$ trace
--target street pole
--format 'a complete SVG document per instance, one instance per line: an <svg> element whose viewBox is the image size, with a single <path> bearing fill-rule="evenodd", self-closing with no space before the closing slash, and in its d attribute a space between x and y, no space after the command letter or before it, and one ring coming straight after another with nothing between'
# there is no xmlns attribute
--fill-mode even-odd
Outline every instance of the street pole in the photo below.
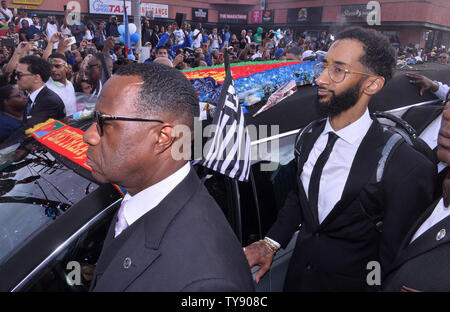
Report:
<svg viewBox="0 0 450 312"><path fill-rule="evenodd" d="M141 27L141 12L140 8L141 0L133 0L134 6L134 22L136 26L136 33L138 33L142 38ZM139 63L142 63L144 60L141 59L141 47L142 49L141 39L135 44L136 50L139 56Z"/></svg>

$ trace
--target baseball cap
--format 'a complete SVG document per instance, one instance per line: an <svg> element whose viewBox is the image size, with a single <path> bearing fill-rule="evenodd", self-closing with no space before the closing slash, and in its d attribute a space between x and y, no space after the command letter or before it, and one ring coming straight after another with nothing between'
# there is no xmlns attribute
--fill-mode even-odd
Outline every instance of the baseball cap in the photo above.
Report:
<svg viewBox="0 0 450 312"><path fill-rule="evenodd" d="M29 16L31 17L37 17L37 14L34 14L34 13Z"/></svg>
<svg viewBox="0 0 450 312"><path fill-rule="evenodd" d="M246 31L248 32L252 32L252 30L250 29L248 30Z"/></svg>
<svg viewBox="0 0 450 312"><path fill-rule="evenodd" d="M306 50L308 51L303 52L302 56L302 60L308 59L312 59L315 58L316 54L311 50Z"/></svg>

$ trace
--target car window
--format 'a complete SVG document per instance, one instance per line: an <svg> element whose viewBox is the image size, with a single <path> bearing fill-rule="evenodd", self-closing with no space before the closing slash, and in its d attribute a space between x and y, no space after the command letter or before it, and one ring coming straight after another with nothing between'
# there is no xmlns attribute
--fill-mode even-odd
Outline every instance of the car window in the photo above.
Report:
<svg viewBox="0 0 450 312"><path fill-rule="evenodd" d="M73 205L99 186L80 176L60 163L43 147L33 145L32 150L18 159L16 145L0 150L0 264L4 262L20 245L24 244L35 235L51 223Z"/></svg>
<svg viewBox="0 0 450 312"><path fill-rule="evenodd" d="M257 160L253 162L251 169L250 180L248 183L239 183L239 188L242 218L242 227L243 247L259 239L263 238L276 219L278 212L284 204L286 197L296 184L295 182L296 168L294 161L294 149L295 133L283 138L257 144L256 151L258 155Z"/></svg>
<svg viewBox="0 0 450 312"><path fill-rule="evenodd" d="M48 263L20 289L20 291L41 292L84 292L89 290L96 264L101 252L104 240L112 220L114 213L114 209L110 209L107 213L101 215L101 217L87 230L78 238L64 247L56 257Z"/></svg>

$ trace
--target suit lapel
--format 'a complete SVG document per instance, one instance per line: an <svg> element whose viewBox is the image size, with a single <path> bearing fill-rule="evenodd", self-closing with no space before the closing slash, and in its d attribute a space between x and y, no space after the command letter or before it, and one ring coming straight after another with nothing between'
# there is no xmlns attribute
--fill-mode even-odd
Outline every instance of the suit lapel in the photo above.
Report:
<svg viewBox="0 0 450 312"><path fill-rule="evenodd" d="M369 182L375 171L379 159L380 159L385 140L385 134L382 128L375 119L362 141L358 149L354 159L340 200L336 204L332 210L320 225L321 227L325 227L329 223L358 196L365 185Z"/></svg>
<svg viewBox="0 0 450 312"><path fill-rule="evenodd" d="M450 217L447 217L437 223L418 237L411 243L410 242L413 236L420 227L430 215L431 215L440 199L437 199L421 217L411 229L405 239L396 260L394 261L393 270L407 261L442 244L450 243ZM440 240L437 239L437 234L444 228L447 234Z"/></svg>
<svg viewBox="0 0 450 312"><path fill-rule="evenodd" d="M134 223L124 230L117 238L113 239L115 223L111 224L99 262L96 272L96 284L93 289L121 292L126 290L134 280L140 276L161 254L159 248L165 232L177 214L197 191L202 186L195 171L191 168L188 176L163 199L160 204L148 212Z"/></svg>
<svg viewBox="0 0 450 312"><path fill-rule="evenodd" d="M434 105L430 106L417 107L412 108L408 111L401 118L405 120L415 129L418 134L421 134L430 123L442 113L443 107L442 105ZM426 121L424 123L424 116Z"/></svg>

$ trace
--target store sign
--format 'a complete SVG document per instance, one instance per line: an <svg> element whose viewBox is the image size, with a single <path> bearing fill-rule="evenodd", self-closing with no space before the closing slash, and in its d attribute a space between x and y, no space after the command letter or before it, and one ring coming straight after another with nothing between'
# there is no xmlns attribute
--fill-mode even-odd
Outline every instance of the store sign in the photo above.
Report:
<svg viewBox="0 0 450 312"><path fill-rule="evenodd" d="M250 23L254 23L258 24L265 23L273 23L273 10L257 10L255 11L251 11L250 14Z"/></svg>
<svg viewBox="0 0 450 312"><path fill-rule="evenodd" d="M149 3L141 3L140 8L141 6L141 15L145 16L148 11L153 11L153 18L168 18L169 16L169 7L168 5Z"/></svg>
<svg viewBox="0 0 450 312"><path fill-rule="evenodd" d="M42 4L43 0L12 0L13 5L14 4L29 5L33 5L38 6Z"/></svg>
<svg viewBox="0 0 450 312"><path fill-rule="evenodd" d="M320 23L322 19L322 7L307 7L309 8L304 8L288 9L288 23Z"/></svg>
<svg viewBox="0 0 450 312"><path fill-rule="evenodd" d="M208 20L208 9L198 8L192 8L192 20L194 21L203 22L207 22Z"/></svg>
<svg viewBox="0 0 450 312"><path fill-rule="evenodd" d="M96 14L114 15L115 14L119 15L120 14L124 14L123 3L123 1L113 0L89 0L89 13ZM132 11L131 10L131 1L127 1L125 2L127 13L127 14L131 15Z"/></svg>
<svg viewBox="0 0 450 312"><path fill-rule="evenodd" d="M367 17L370 12L370 10L368 10L366 5L345 5L347 6L342 6L341 12L341 16L348 22L363 22L367 21Z"/></svg>
<svg viewBox="0 0 450 312"><path fill-rule="evenodd" d="M233 23L239 23L246 22L248 18L248 17L247 13L235 13L229 12L231 13L225 12L219 12L219 20L220 22Z"/></svg>

